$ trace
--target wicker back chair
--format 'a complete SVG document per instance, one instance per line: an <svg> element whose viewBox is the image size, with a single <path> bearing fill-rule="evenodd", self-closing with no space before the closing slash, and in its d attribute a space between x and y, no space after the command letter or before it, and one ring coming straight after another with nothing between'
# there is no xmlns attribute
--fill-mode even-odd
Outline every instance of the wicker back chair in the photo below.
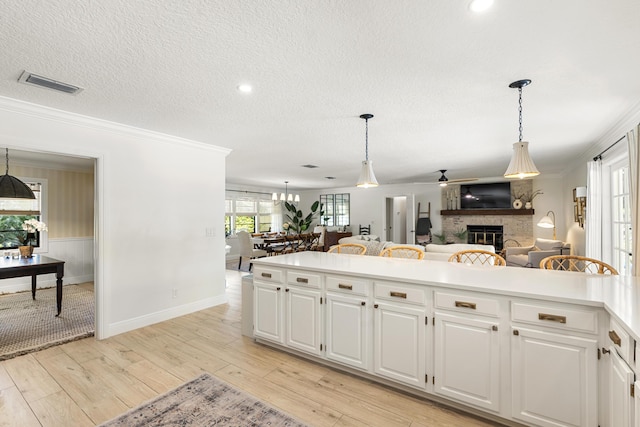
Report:
<svg viewBox="0 0 640 427"><path fill-rule="evenodd" d="M424 251L420 249L414 247L408 246L400 246L393 246L385 249L380 252L379 256L384 257L401 258L405 258L422 260L424 257Z"/></svg>
<svg viewBox="0 0 640 427"><path fill-rule="evenodd" d="M464 250L452 254L448 261L451 262L479 265L496 266L506 266L506 262L503 257L493 252L482 250Z"/></svg>
<svg viewBox="0 0 640 427"><path fill-rule="evenodd" d="M542 259L539 266L541 269L583 272L593 274L603 274L618 275L617 269L599 260L575 255L556 255Z"/></svg>
<svg viewBox="0 0 640 427"><path fill-rule="evenodd" d="M346 243L344 244L340 244L332 246L327 252L330 253L352 254L361 255L365 255L367 248L363 245L355 243Z"/></svg>

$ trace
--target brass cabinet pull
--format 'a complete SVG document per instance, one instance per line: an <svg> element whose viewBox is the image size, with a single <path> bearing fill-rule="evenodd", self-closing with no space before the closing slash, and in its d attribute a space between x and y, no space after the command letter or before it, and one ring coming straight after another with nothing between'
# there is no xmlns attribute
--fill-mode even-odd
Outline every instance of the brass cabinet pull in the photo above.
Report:
<svg viewBox="0 0 640 427"><path fill-rule="evenodd" d="M378 309L376 308L378 308L378 304L374 304L374 308Z"/></svg>
<svg viewBox="0 0 640 427"><path fill-rule="evenodd" d="M262 271L261 276L267 278L271 278L272 276L272 274L271 273L267 273L263 272Z"/></svg>
<svg viewBox="0 0 640 427"><path fill-rule="evenodd" d="M362 306L365 306L366 304L365 300L364 302L363 300L361 303Z"/></svg>
<svg viewBox="0 0 640 427"><path fill-rule="evenodd" d="M352 285L344 284L338 284L338 287L341 289L352 290L353 288L353 286Z"/></svg>
<svg viewBox="0 0 640 427"><path fill-rule="evenodd" d="M282 289L279 287L277 287L276 290L279 291Z"/></svg>
<svg viewBox="0 0 640 427"><path fill-rule="evenodd" d="M519 330L513 330L513 335L515 336L519 336Z"/></svg>
<svg viewBox="0 0 640 427"><path fill-rule="evenodd" d="M402 292L399 292L391 291L390 294L391 297L397 297L406 299L407 298L407 294Z"/></svg>
<svg viewBox="0 0 640 427"><path fill-rule="evenodd" d="M540 320L544 320L557 322L562 323L566 323L566 316L555 315L551 314L539 313L538 315L538 319Z"/></svg>
<svg viewBox="0 0 640 427"><path fill-rule="evenodd" d="M498 326L496 325L492 325L492 331L498 331Z"/></svg>
<svg viewBox="0 0 640 427"><path fill-rule="evenodd" d="M476 307L476 303L467 302L459 301L455 301L455 307L465 308L474 309L475 311Z"/></svg>
<svg viewBox="0 0 640 427"><path fill-rule="evenodd" d="M308 283L309 280L306 278L302 278L298 277L297 279L296 277L296 282L301 283Z"/></svg>
<svg viewBox="0 0 640 427"><path fill-rule="evenodd" d="M619 346L621 346L621 339L614 330L610 330L612 331L609 331L609 337L613 343Z"/></svg>
<svg viewBox="0 0 640 427"><path fill-rule="evenodd" d="M285 292L289 292L289 288L287 288L286 287Z"/></svg>

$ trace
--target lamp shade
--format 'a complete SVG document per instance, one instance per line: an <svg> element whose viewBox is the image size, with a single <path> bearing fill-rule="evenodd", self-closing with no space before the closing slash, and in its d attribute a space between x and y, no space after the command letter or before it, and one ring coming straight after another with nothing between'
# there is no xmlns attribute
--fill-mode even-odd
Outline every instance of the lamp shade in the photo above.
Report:
<svg viewBox="0 0 640 427"><path fill-rule="evenodd" d="M272 200L274 201L278 201L278 194L274 192L272 195Z"/></svg>
<svg viewBox="0 0 640 427"><path fill-rule="evenodd" d="M533 177L539 175L540 173L534 164L528 152L528 142L521 141L513 144L513 152L511 161L504 175L505 178L519 178L521 179Z"/></svg>
<svg viewBox="0 0 640 427"><path fill-rule="evenodd" d="M34 199L36 198L33 192L28 185L23 182L17 178L6 173L6 174L0 177L0 198L23 199Z"/></svg>
<svg viewBox="0 0 640 427"><path fill-rule="evenodd" d="M366 160L362 162L362 167L359 178L357 183L357 187L368 188L372 187L376 187L379 185L376 178L372 168L372 161Z"/></svg>
<svg viewBox="0 0 640 427"><path fill-rule="evenodd" d="M586 198L587 196L587 187L577 187L576 190L576 197L579 198Z"/></svg>
<svg viewBox="0 0 640 427"><path fill-rule="evenodd" d="M542 228L554 228L555 226L552 220L549 216L545 216L541 218L541 220L536 225Z"/></svg>

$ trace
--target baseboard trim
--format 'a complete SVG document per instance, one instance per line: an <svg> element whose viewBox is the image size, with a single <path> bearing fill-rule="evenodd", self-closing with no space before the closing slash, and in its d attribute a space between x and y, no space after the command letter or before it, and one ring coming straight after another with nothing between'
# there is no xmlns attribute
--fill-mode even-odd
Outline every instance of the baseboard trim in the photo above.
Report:
<svg viewBox="0 0 640 427"><path fill-rule="evenodd" d="M101 339L127 332L140 328L182 316L229 302L225 293L218 296L197 301L193 303L185 304L135 318L106 325L106 336L100 338Z"/></svg>

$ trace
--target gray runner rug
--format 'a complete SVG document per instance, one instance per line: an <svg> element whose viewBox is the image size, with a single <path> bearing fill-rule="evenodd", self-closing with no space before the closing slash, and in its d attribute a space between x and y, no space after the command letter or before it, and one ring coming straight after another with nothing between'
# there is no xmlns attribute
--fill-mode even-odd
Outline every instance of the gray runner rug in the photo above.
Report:
<svg viewBox="0 0 640 427"><path fill-rule="evenodd" d="M68 285L63 287L62 311L59 317L55 317L56 311L56 291L55 287L36 290L36 300L32 299L31 291L0 295L0 360L6 360L24 354L94 335L95 309L94 293L75 285Z"/></svg>
<svg viewBox="0 0 640 427"><path fill-rule="evenodd" d="M204 374L199 377L182 385L175 389L112 420L100 425L100 427L115 427L124 426L128 427L157 426L244 426L305 427L306 425L297 421L290 416L276 409L248 394L208 374Z"/></svg>

